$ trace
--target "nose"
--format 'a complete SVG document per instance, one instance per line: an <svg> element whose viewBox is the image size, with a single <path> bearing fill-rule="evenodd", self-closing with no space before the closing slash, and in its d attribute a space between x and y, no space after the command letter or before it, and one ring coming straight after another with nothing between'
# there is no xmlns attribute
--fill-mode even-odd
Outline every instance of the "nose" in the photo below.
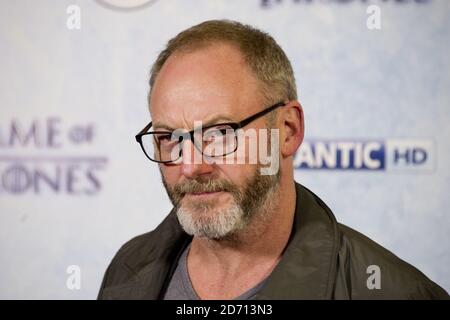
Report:
<svg viewBox="0 0 450 320"><path fill-rule="evenodd" d="M213 171L213 166L204 161L202 153L196 148L191 140L185 140L182 144L182 156L181 171L184 176L189 179L194 179L200 176L211 174Z"/></svg>

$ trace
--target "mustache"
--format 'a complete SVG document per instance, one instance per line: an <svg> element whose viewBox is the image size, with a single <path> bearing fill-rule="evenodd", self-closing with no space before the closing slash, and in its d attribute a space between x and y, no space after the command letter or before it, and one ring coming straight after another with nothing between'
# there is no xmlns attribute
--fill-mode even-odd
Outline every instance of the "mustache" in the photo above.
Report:
<svg viewBox="0 0 450 320"><path fill-rule="evenodd" d="M180 197L182 197L187 193L217 192L222 191L231 192L235 192L240 190L236 185L225 180L209 179L195 179L193 180L189 180L175 185L171 188L172 193Z"/></svg>

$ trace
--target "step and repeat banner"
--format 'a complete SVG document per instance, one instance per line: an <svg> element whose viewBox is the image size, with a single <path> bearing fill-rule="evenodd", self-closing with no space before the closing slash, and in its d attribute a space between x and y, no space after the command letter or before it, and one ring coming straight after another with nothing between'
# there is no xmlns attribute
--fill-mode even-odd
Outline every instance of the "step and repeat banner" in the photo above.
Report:
<svg viewBox="0 0 450 320"><path fill-rule="evenodd" d="M339 221L364 233L422 271L450 292L450 147L450 0L254 0L237 1L215 0L38 0L1 0L0 8L0 299L92 299L96 297L105 269L120 246L132 237L155 228L170 211L171 205L163 187L157 166L147 160L133 136L150 121L146 100L150 66L167 41L182 30L205 20L227 18L250 24L269 32L283 48L293 64L306 123L306 140L295 156L295 179L317 193L331 207Z"/></svg>

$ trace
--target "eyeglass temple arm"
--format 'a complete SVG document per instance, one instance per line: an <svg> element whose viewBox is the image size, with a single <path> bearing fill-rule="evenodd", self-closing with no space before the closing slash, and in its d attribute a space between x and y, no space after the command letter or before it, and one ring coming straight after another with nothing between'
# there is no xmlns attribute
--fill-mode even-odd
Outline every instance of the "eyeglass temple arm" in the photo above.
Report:
<svg viewBox="0 0 450 320"><path fill-rule="evenodd" d="M246 119L245 119L238 123L239 127L240 128L244 127L251 122L257 119L258 118L263 116L279 107L286 105L286 103L282 101L274 105Z"/></svg>

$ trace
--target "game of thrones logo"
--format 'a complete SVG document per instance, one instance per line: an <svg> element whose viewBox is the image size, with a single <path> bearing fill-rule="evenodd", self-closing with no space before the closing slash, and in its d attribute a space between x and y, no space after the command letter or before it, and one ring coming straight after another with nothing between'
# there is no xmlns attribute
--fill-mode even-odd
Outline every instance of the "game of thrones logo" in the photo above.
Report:
<svg viewBox="0 0 450 320"><path fill-rule="evenodd" d="M92 195L98 194L101 189L101 173L105 168L107 161L106 157L88 153L84 150L92 150L95 138L95 126L91 124L76 124L66 125L61 117L49 117L47 118L26 122L13 119L7 123L0 123L0 196L7 194L49 194ZM83 150L82 155L79 149Z"/></svg>

